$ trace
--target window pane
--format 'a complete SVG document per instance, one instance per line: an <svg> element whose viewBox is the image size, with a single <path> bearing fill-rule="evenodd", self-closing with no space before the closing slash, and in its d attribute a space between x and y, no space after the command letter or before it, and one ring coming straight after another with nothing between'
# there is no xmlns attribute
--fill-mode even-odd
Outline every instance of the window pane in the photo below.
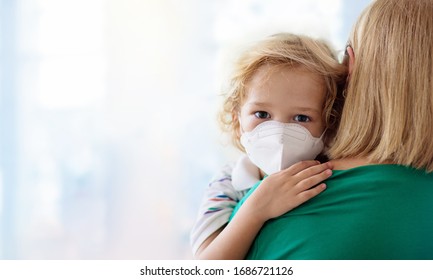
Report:
<svg viewBox="0 0 433 280"><path fill-rule="evenodd" d="M0 259L176 259L191 258L189 234L203 192L211 178L223 164L236 158L239 153L228 145L227 137L221 134L215 119L221 101L220 94L233 59L247 43L277 32L295 32L328 39L337 49L343 47L354 19L369 1L328 0L324 1L242 0L205 1L193 0L182 1L182 5L171 0L126 1L108 0L0 0Z"/></svg>

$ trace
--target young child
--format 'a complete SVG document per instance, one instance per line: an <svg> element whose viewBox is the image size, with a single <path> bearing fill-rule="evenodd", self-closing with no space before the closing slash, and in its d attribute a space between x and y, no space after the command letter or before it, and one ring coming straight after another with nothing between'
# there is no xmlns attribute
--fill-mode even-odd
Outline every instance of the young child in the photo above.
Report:
<svg viewBox="0 0 433 280"><path fill-rule="evenodd" d="M320 183L332 174L332 165L314 160L330 142L338 123L339 109L342 105L342 98L338 93L345 79L346 70L344 66L339 64L328 45L320 40L285 33L272 36L258 43L240 57L231 80L231 87L226 97L220 117L224 128L231 133L235 146L246 153L235 165L226 167L207 188L197 221L192 231L191 240L195 257L201 259L243 259L258 232L266 221L283 214L317 195L325 189L325 184ZM249 197L231 221L228 223L234 207L250 188L260 183L260 187Z"/></svg>

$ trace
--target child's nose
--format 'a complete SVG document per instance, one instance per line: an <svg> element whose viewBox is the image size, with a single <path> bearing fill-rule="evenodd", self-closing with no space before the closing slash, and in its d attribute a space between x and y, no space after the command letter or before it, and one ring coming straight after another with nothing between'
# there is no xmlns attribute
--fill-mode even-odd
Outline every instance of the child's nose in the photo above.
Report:
<svg viewBox="0 0 433 280"><path fill-rule="evenodd" d="M288 117L284 116L276 116L272 119L274 120L282 123L289 123L290 121L290 119Z"/></svg>

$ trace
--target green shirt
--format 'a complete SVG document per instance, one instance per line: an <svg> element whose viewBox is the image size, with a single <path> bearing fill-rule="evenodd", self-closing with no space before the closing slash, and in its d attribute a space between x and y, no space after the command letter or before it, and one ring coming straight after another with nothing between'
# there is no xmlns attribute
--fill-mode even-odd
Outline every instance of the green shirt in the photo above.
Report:
<svg viewBox="0 0 433 280"><path fill-rule="evenodd" d="M433 174L423 171L397 165L370 165L344 170L334 170L332 176L326 181L327 189L317 196L289 212L279 217L266 222L253 243L246 259L374 259L426 259L433 260ZM260 184L256 184L235 209L234 214L245 200Z"/></svg>

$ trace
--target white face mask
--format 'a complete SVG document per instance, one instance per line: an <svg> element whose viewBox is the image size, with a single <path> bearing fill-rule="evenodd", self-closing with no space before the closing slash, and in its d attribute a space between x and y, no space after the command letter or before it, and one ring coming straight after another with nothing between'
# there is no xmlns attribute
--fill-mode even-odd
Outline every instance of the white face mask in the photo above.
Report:
<svg viewBox="0 0 433 280"><path fill-rule="evenodd" d="M283 123L276 121L267 121L260 124L250 132L243 133L240 140L246 151L251 161L267 174L269 175L287 168L295 163L305 160L313 160L323 149L324 145L322 139L324 133L318 138L313 137L309 131L304 127L300 125L292 123Z"/></svg>

